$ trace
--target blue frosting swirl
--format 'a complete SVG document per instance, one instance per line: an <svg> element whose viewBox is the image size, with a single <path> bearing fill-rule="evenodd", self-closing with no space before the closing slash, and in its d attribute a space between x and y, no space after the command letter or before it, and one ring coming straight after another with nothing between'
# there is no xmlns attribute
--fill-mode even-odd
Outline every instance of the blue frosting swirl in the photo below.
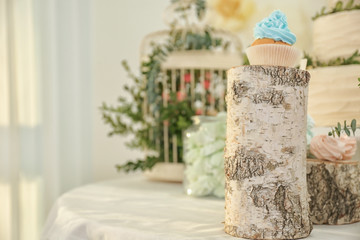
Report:
<svg viewBox="0 0 360 240"><path fill-rule="evenodd" d="M254 29L254 37L257 39L268 38L273 39L276 41L282 41L291 45L295 43L296 41L296 36L289 30L286 15L282 12L279 10L275 10L277 11L272 12L270 16L266 18L264 18L261 22L257 23Z"/></svg>

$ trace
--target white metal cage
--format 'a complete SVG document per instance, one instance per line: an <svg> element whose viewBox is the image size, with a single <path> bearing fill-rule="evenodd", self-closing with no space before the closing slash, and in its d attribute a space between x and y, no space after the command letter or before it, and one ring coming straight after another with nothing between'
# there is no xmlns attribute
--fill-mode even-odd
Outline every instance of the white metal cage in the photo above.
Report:
<svg viewBox="0 0 360 240"><path fill-rule="evenodd" d="M229 68L242 64L242 58L240 53L241 45L239 41L235 36L222 32L217 32L217 36L227 39L230 44L226 51L221 49L211 50L183 50L171 52L161 66L161 75L156 85L155 91L160 98L161 96L163 106L166 107L171 103L170 94L176 94L177 100L190 99L190 106L196 113L196 115L215 115L219 112L226 111L225 97L226 87L226 72ZM164 162L169 162L176 163L181 162L182 154L179 149L179 141L180 137L169 132L169 122L163 122L163 136L155 136L150 132L150 138L156 142L157 150L163 147L164 153ZM161 42L169 32L167 30L150 34L144 38L141 50L142 59L145 59L151 47L151 41ZM153 111L153 107L146 100L143 105L145 118L159 119L159 112Z"/></svg>

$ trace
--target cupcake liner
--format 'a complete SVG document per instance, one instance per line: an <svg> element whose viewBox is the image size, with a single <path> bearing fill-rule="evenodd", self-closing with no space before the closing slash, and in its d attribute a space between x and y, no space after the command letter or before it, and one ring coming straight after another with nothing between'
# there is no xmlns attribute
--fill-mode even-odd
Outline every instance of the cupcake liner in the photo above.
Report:
<svg viewBox="0 0 360 240"><path fill-rule="evenodd" d="M246 49L246 53L248 57L249 61L251 65L269 65L278 66L293 67L297 64L300 59L301 53L299 50L294 47L285 45L275 44L262 44L258 45L252 46Z"/></svg>

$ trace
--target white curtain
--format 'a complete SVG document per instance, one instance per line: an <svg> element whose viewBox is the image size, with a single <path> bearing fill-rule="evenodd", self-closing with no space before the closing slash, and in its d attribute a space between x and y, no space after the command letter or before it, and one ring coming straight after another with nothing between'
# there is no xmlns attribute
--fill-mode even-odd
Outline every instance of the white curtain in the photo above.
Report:
<svg viewBox="0 0 360 240"><path fill-rule="evenodd" d="M91 138L92 94L90 37L91 15L91 0L0 0L0 240L40 239L41 230L49 210L58 196L67 190L91 181Z"/></svg>

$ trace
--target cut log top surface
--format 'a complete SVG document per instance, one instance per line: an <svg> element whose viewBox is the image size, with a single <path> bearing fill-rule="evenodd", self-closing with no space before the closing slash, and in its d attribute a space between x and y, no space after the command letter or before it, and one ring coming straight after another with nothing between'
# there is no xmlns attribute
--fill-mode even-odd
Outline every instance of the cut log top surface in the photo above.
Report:
<svg viewBox="0 0 360 240"><path fill-rule="evenodd" d="M342 160L337 161L333 161L318 159L314 159L308 158L307 161L311 163L317 163L321 164L322 163L327 164L340 165L344 164L355 165L360 164L360 161L356 160L352 160L340 161Z"/></svg>
<svg viewBox="0 0 360 240"><path fill-rule="evenodd" d="M231 68L227 71L228 76L233 74L236 75L242 73L246 73L246 72L259 74L259 73L265 76L270 76L271 85L276 85L299 86L307 86L310 79L310 75L308 71L294 68L279 66L273 66L251 65L245 65L243 66L239 66Z"/></svg>

